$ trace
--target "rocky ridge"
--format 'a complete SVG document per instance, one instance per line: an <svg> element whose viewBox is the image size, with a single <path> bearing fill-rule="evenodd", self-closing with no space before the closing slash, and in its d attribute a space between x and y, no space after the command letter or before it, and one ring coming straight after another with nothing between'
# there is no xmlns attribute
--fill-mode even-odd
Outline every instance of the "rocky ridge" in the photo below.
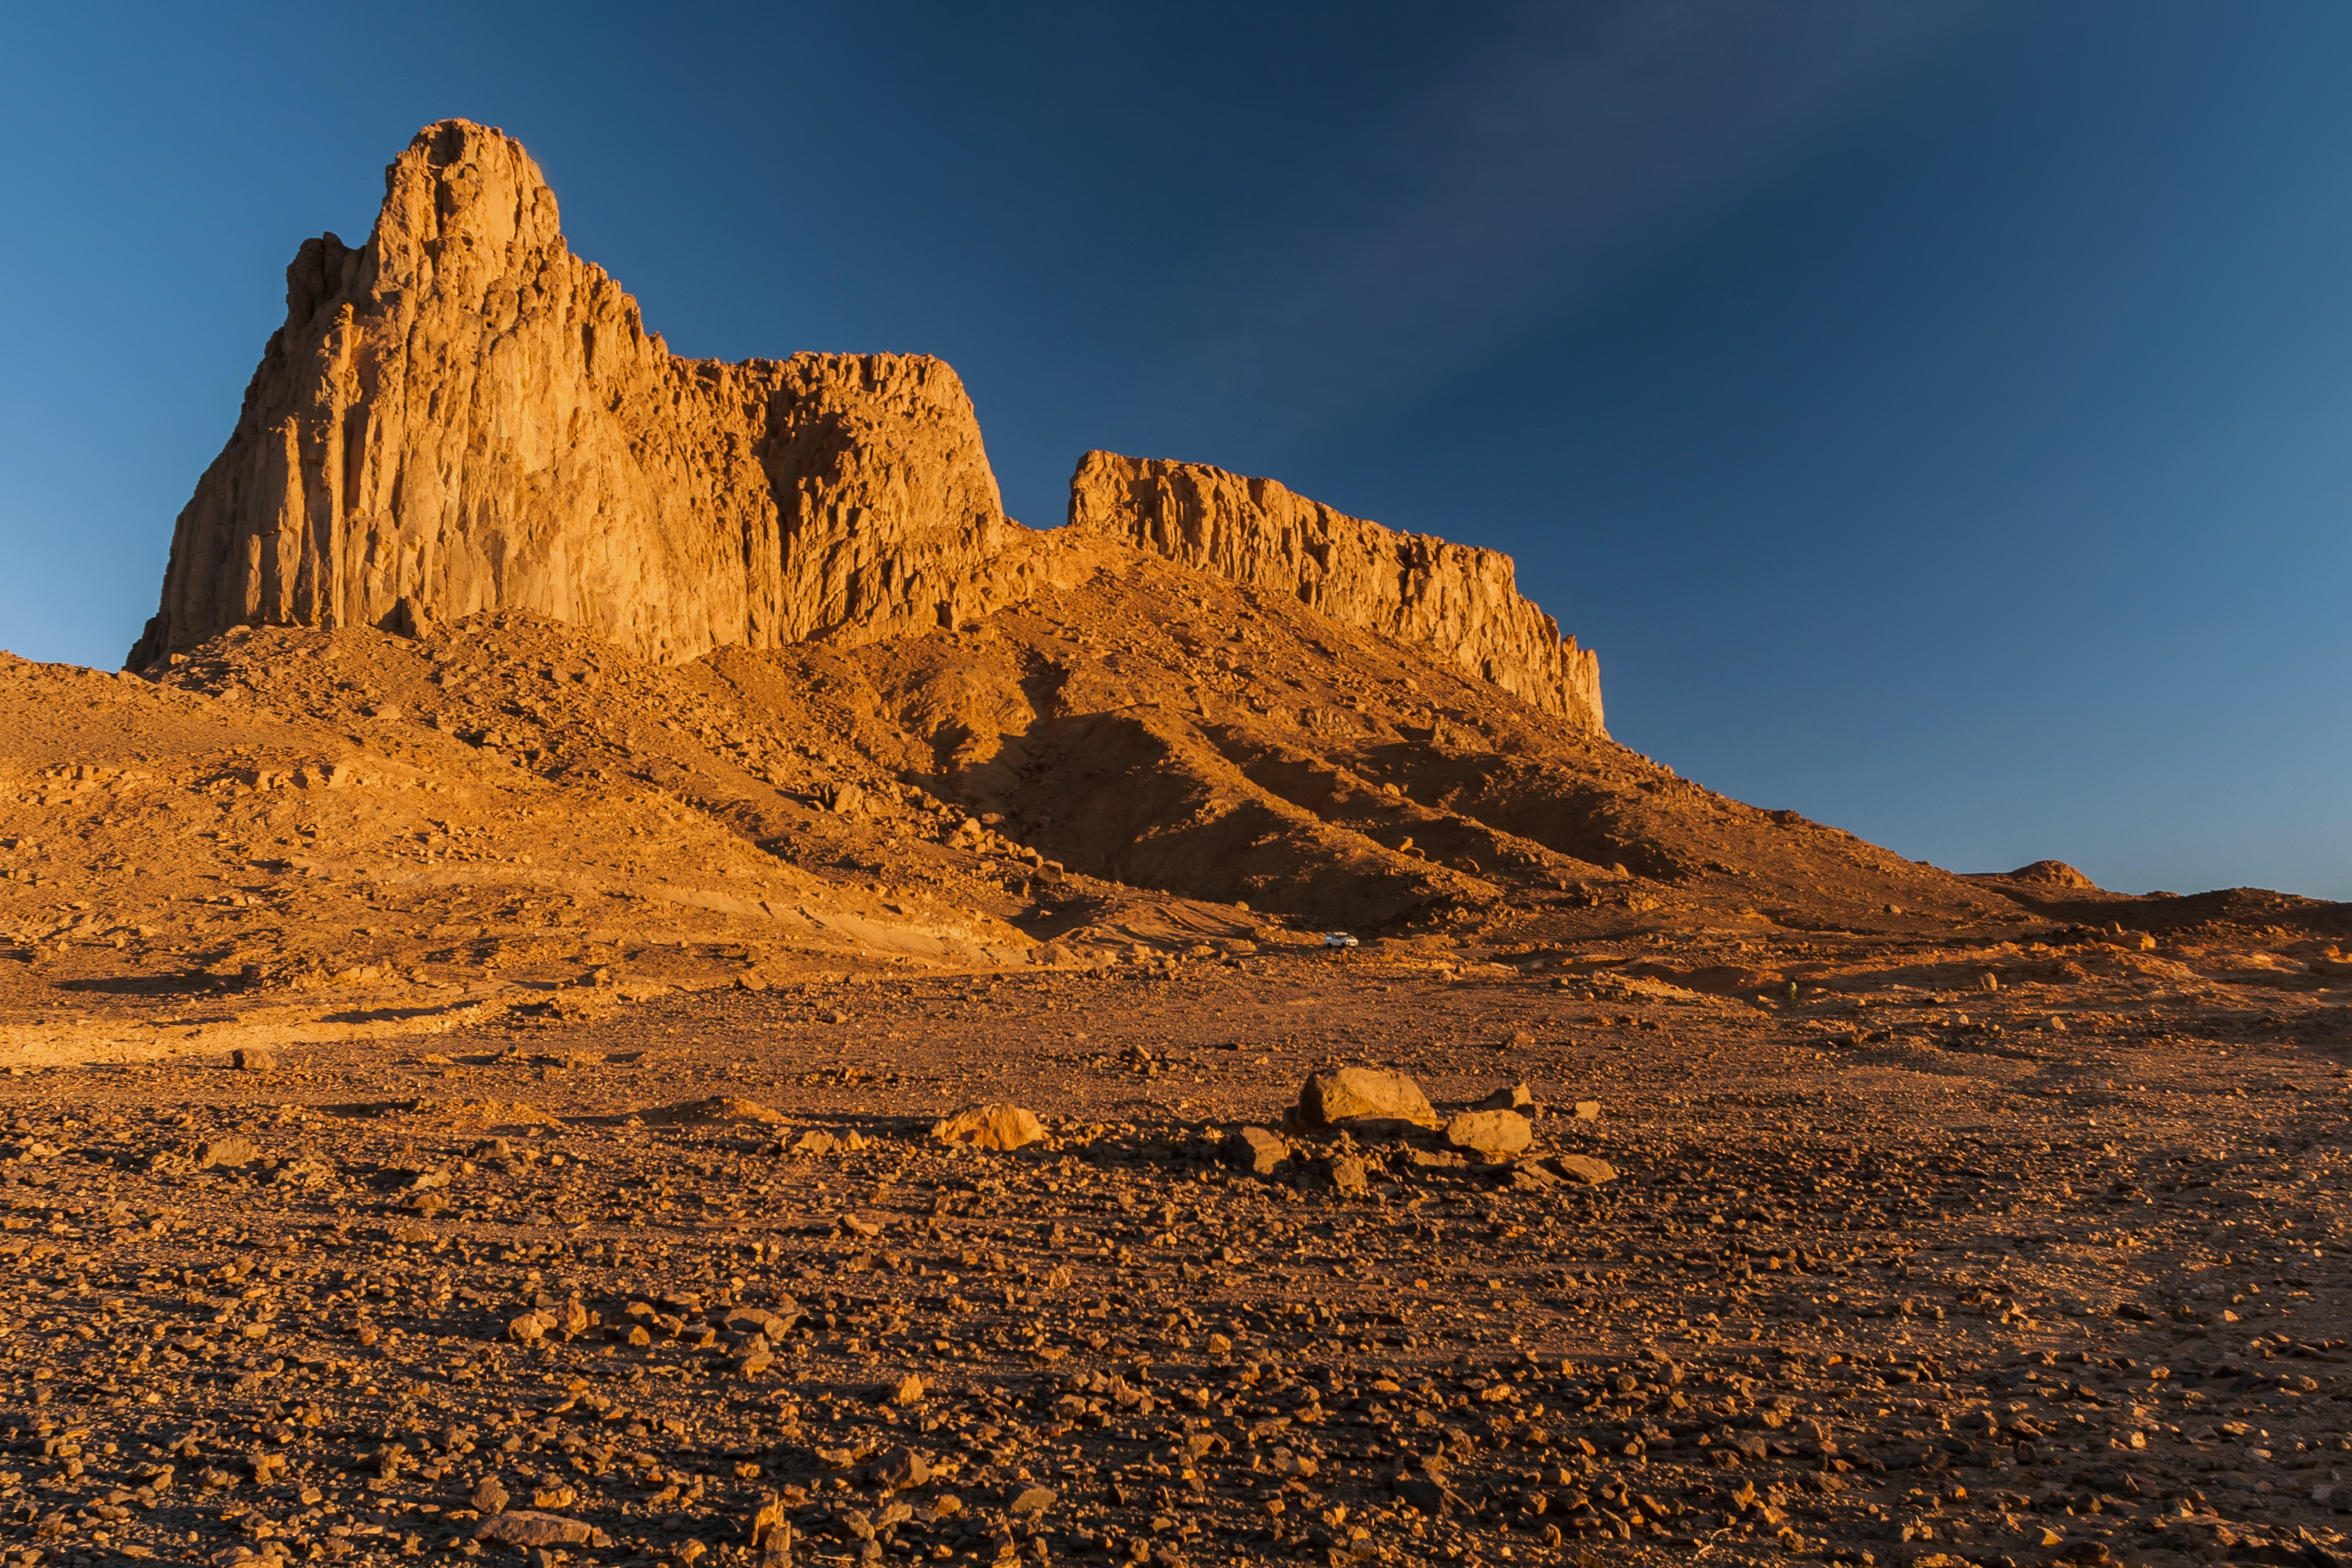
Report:
<svg viewBox="0 0 2352 1568"><path fill-rule="evenodd" d="M1517 593L1512 559L1500 552L1398 531L1339 512L1265 478L1247 478L1206 465L1129 458L1097 450L1084 455L1072 481L1068 525L1074 530L1132 544L1248 584L1291 595L1326 616L1429 650L1545 711L1597 732L1604 728L1597 656L1562 635L1556 621Z"/></svg>

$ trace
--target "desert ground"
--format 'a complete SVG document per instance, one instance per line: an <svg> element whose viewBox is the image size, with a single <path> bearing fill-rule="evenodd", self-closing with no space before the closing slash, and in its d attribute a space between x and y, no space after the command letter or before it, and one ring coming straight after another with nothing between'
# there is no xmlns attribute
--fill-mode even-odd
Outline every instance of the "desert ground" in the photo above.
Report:
<svg viewBox="0 0 2352 1568"><path fill-rule="evenodd" d="M793 1561L1486 1562L2332 1562L2346 1487L2345 1005L2264 927L2215 906L2193 934L2027 929L1984 946L1622 927L1556 952L1452 934L1338 949L1228 941L1051 972L840 975L663 989L582 1016L484 1005L426 1031L206 1048L235 1006L179 1001L192 1047L8 1069L5 1291L9 1512L19 1562L353 1560L530 1552L537 1562L760 1562L787 1523ZM1410 1073L1445 1126L1370 1135L1282 1131L1308 1077L1344 1065ZM1724 948L1810 972L1781 994L1714 995L1657 976L1718 970ZM1013 1150L952 1146L934 1129L973 1104L1028 1108L1043 1136ZM1495 1095L1526 1103L1531 1144L1495 1158L1445 1131Z"/></svg>

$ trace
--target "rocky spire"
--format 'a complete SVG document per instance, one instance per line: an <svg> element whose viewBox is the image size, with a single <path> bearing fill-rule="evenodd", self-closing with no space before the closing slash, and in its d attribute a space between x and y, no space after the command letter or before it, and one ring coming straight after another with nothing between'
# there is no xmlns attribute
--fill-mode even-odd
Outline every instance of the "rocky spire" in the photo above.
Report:
<svg viewBox="0 0 2352 1568"><path fill-rule="evenodd" d="M268 342L231 437L178 519L160 607L129 660L142 667L236 625L378 626L395 630L493 608L524 608L584 626L640 656L676 662L730 643L769 647L846 629L861 635L952 617L956 585L1000 545L1006 521L967 395L950 367L928 356L814 356L731 364L678 359L645 328L636 302L601 268L568 253L553 194L520 143L493 129L453 120L425 128L387 169L385 202L367 242L354 250L331 235L305 242L288 270L287 322Z"/></svg>

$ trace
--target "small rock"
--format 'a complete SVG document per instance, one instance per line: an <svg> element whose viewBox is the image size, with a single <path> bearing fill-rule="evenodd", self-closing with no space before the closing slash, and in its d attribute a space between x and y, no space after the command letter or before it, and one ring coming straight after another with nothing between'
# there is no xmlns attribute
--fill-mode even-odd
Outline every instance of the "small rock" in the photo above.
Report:
<svg viewBox="0 0 2352 1568"><path fill-rule="evenodd" d="M766 1568L772 1563L777 1568L788 1568L792 1559L793 1526L785 1500L781 1495L772 1494L752 1517L748 1532L748 1542L755 1563Z"/></svg>
<svg viewBox="0 0 2352 1568"><path fill-rule="evenodd" d="M775 1310L754 1307L740 1307L731 1310L724 1321L724 1326L732 1331L762 1335L772 1344L780 1342L802 1316L800 1307L786 1298Z"/></svg>
<svg viewBox="0 0 2352 1568"><path fill-rule="evenodd" d="M646 1121L677 1124L709 1124L750 1122L772 1126L785 1120L782 1113L761 1103L735 1096L721 1095L693 1101L681 1102L644 1114Z"/></svg>
<svg viewBox="0 0 2352 1568"><path fill-rule="evenodd" d="M587 1545L595 1532L584 1522L551 1514L529 1510L515 1510L486 1518L474 1529L474 1540L490 1541L522 1548L553 1545Z"/></svg>
<svg viewBox="0 0 2352 1568"><path fill-rule="evenodd" d="M1455 1118L1445 1128L1447 1142L1454 1147L1475 1152L1490 1163L1502 1163L1527 1149L1532 1141L1532 1127L1525 1117L1507 1109L1466 1112Z"/></svg>
<svg viewBox="0 0 2352 1568"><path fill-rule="evenodd" d="M1413 1127L1434 1128L1441 1122L1417 1083L1406 1074L1363 1068L1347 1068L1312 1075L1302 1088L1299 1101L1286 1119L1301 1131L1317 1131L1339 1129L1374 1133Z"/></svg>
<svg viewBox="0 0 2352 1568"><path fill-rule="evenodd" d="M1331 1159L1327 1164L1327 1173L1332 1184L1337 1190L1347 1193L1361 1193L1369 1190L1369 1172L1365 1162L1359 1158L1349 1156Z"/></svg>
<svg viewBox="0 0 2352 1568"><path fill-rule="evenodd" d="M1586 1185L1597 1185L1615 1178L1619 1172L1605 1161L1584 1155L1568 1154L1559 1156L1552 1161L1553 1168L1565 1179Z"/></svg>
<svg viewBox="0 0 2352 1568"><path fill-rule="evenodd" d="M264 1072L275 1070L278 1065L275 1056L268 1050L257 1047L240 1047L232 1051L232 1064L236 1070Z"/></svg>
<svg viewBox="0 0 2352 1568"><path fill-rule="evenodd" d="M1400 1477L1391 1482L1391 1489L1400 1500L1427 1518L1435 1519L1446 1518L1457 1511L1467 1511L1468 1505L1458 1496L1438 1480Z"/></svg>
<svg viewBox="0 0 2352 1568"><path fill-rule="evenodd" d="M1287 1142L1270 1131L1255 1126L1244 1126L1234 1131L1225 1141L1221 1151L1223 1161L1230 1168L1256 1175L1271 1175L1289 1158L1290 1151Z"/></svg>
<svg viewBox="0 0 2352 1568"><path fill-rule="evenodd" d="M877 1486L893 1490L911 1489L928 1484L931 1475L922 1456L911 1448L901 1447L890 1450L874 1461L870 1468L871 1479Z"/></svg>
<svg viewBox="0 0 2352 1568"><path fill-rule="evenodd" d="M829 1025L843 1025L849 1022L849 1015L838 1009L830 1009L818 1013L817 1017L818 1022Z"/></svg>
<svg viewBox="0 0 2352 1568"><path fill-rule="evenodd" d="M910 1406L921 1403L926 1394L924 1383L919 1375L909 1373L895 1387L891 1395L892 1403L902 1407Z"/></svg>
<svg viewBox="0 0 2352 1568"><path fill-rule="evenodd" d="M1486 1110L1517 1110L1532 1105L1534 1100L1531 1091L1524 1081L1508 1088L1497 1089L1480 1103L1478 1109Z"/></svg>
<svg viewBox="0 0 2352 1568"><path fill-rule="evenodd" d="M509 1494L495 1476L484 1476L474 1487L468 1498L469 1505L486 1518L502 1512L508 1504Z"/></svg>
<svg viewBox="0 0 2352 1568"><path fill-rule="evenodd" d="M259 1151L251 1139L233 1134L199 1143L194 1152L194 1163L199 1169L217 1167L241 1167L258 1158Z"/></svg>
<svg viewBox="0 0 2352 1568"><path fill-rule="evenodd" d="M1574 1121L1599 1121L1601 1116L1601 1102L1596 1100L1588 1100L1575 1102L1572 1112Z"/></svg>
<svg viewBox="0 0 2352 1568"><path fill-rule="evenodd" d="M985 1150L1011 1151L1042 1140L1047 1135L1035 1115L1024 1109L1008 1105L993 1104L970 1107L935 1124L931 1135L935 1140L958 1147Z"/></svg>
<svg viewBox="0 0 2352 1568"><path fill-rule="evenodd" d="M1041 1514L1054 1506L1057 1500L1057 1493L1049 1488L1031 1487L1021 1491L1010 1503L1009 1511L1017 1518Z"/></svg>

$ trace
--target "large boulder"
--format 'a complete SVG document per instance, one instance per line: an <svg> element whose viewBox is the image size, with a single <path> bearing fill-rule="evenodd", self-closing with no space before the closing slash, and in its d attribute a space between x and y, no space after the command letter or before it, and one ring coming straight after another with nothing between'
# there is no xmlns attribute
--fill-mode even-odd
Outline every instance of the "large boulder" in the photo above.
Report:
<svg viewBox="0 0 2352 1568"><path fill-rule="evenodd" d="M1286 1119L1296 1130L1307 1132L1343 1131L1376 1135L1403 1131L1411 1128L1434 1129L1442 1123L1417 1083L1408 1074L1351 1066L1314 1074L1305 1083L1297 1103Z"/></svg>

